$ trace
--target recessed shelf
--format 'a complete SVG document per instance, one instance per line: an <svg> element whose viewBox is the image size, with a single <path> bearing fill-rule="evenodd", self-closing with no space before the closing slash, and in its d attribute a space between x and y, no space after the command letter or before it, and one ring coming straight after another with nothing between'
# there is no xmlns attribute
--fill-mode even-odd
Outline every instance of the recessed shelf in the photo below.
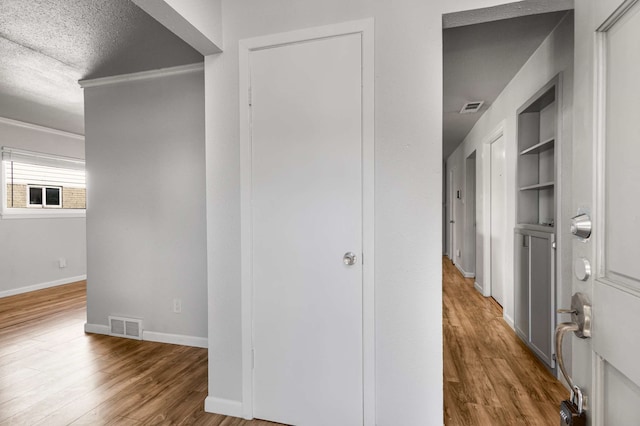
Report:
<svg viewBox="0 0 640 426"><path fill-rule="evenodd" d="M537 190L549 188L553 188L555 184L553 183L555 182L543 182L545 183L541 183L527 186L523 187L520 188L520 191Z"/></svg>
<svg viewBox="0 0 640 426"><path fill-rule="evenodd" d="M553 137L548 139L526 149L520 152L520 155L537 154L544 151L554 148L555 138Z"/></svg>

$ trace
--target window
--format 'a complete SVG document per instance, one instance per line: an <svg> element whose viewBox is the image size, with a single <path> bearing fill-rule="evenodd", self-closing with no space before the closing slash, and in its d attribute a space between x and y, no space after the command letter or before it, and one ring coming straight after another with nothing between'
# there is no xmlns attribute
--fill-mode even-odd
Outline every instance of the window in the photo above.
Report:
<svg viewBox="0 0 640 426"><path fill-rule="evenodd" d="M3 194L2 217L31 217L47 215L60 216L78 215L83 216L86 206L86 188L84 164L84 160L26 151L2 147L2 188Z"/></svg>
<svg viewBox="0 0 640 426"><path fill-rule="evenodd" d="M28 207L62 208L61 197L62 187L49 187L28 185Z"/></svg>

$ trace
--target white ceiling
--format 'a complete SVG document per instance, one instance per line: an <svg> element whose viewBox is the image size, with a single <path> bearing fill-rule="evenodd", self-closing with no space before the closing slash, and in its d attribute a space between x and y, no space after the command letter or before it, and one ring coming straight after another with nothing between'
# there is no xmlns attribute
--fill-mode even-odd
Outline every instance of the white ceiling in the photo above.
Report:
<svg viewBox="0 0 640 426"><path fill-rule="evenodd" d="M203 56L128 0L0 0L0 116L33 123L81 134L84 133L83 93L76 81L80 80L135 72L200 62Z"/></svg>
<svg viewBox="0 0 640 426"><path fill-rule="evenodd" d="M528 59L559 22L573 3L565 1L530 1L505 6L446 15L443 18L443 118L443 158L447 158L463 140L476 122L489 107ZM458 114L463 105L471 101L485 101L479 112L470 114ZM550 10L557 10L561 11L541 13Z"/></svg>

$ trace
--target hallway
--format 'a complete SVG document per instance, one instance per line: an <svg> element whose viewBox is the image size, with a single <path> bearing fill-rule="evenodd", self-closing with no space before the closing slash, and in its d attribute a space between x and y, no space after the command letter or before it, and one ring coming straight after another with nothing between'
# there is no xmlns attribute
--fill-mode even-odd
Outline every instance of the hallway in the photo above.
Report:
<svg viewBox="0 0 640 426"><path fill-rule="evenodd" d="M515 425L550 426L559 424L559 405L561 400L567 399L569 393L528 350L503 319L500 307L491 298L485 298L473 288L473 279L465 279L447 258L443 256L443 330L444 360L444 418L446 426L473 425Z"/></svg>

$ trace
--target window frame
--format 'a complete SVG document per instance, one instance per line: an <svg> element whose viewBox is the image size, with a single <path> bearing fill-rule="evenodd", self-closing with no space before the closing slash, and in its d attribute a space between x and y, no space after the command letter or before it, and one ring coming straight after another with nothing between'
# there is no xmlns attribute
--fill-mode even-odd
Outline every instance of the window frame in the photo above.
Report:
<svg viewBox="0 0 640 426"><path fill-rule="evenodd" d="M0 205L0 219L29 219L62 218L86 218L86 207L83 209L66 209L62 208L63 187L56 185L43 185L39 184L27 185L27 196L30 187L39 187L43 188L43 204L46 199L44 188L60 188L60 206L47 206L35 205L31 206L27 198L27 208L15 207L7 207L7 191L6 166L8 161L0 157L0 194L2 198ZM19 152L29 152L12 148L2 147L2 151L9 150ZM65 157L46 154L42 153L42 156L51 157L57 157L64 159ZM41 153L30 152L30 154L37 155ZM75 160L84 162L84 160L72 159ZM87 204L85 199L85 206Z"/></svg>
<svg viewBox="0 0 640 426"><path fill-rule="evenodd" d="M27 208L58 209L62 209L62 201L63 187L53 185L27 184ZM31 189L36 189L36 188L40 189L42 194L42 204L32 204L30 200L31 200ZM58 190L58 204L50 204L47 202L48 198L47 191L49 189L54 189Z"/></svg>

